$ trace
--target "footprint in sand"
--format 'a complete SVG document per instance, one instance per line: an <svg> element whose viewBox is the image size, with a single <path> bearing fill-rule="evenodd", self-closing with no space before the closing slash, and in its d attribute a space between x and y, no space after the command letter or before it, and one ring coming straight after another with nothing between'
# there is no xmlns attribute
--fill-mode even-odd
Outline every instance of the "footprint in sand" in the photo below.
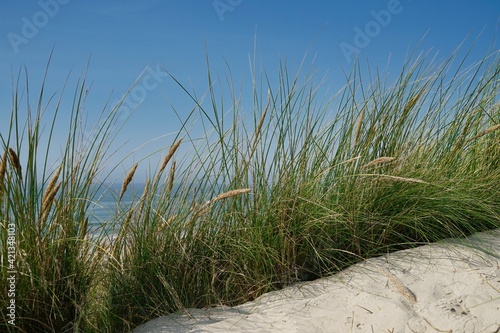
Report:
<svg viewBox="0 0 500 333"><path fill-rule="evenodd" d="M467 307L464 300L460 298L457 299L442 301L430 305L423 309L421 314L426 324L439 331L456 333L460 332L467 333L476 333L477 319Z"/></svg>
<svg viewBox="0 0 500 333"><path fill-rule="evenodd" d="M442 307L447 314L457 319L463 318L465 316L470 316L470 311L464 304L463 300L457 300L459 301L445 303Z"/></svg>

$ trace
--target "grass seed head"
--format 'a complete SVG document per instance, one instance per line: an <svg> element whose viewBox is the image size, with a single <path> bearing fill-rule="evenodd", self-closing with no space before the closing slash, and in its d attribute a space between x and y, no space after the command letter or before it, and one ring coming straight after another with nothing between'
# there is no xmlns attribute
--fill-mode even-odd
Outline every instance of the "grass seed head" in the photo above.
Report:
<svg viewBox="0 0 500 333"><path fill-rule="evenodd" d="M51 208L54 201L54 199L61 185L61 183L56 184L58 185L52 186L52 187L51 191L45 194L43 198L42 203L41 219L42 223L45 222L47 218Z"/></svg>
<svg viewBox="0 0 500 333"><path fill-rule="evenodd" d="M5 176L7 165L7 153L4 153L1 161L0 162L0 194L3 190L2 191L3 186L3 180Z"/></svg>
<svg viewBox="0 0 500 333"><path fill-rule="evenodd" d="M138 166L138 163L136 163L131 170L127 175L124 180L122 184L120 195L119 197L120 199L121 200L123 196L126 191L128 186L132 180L136 170Z"/></svg>
<svg viewBox="0 0 500 333"><path fill-rule="evenodd" d="M7 155L8 154L4 153L0 162L0 181L3 180L3 179L5 175L7 164Z"/></svg>
<svg viewBox="0 0 500 333"><path fill-rule="evenodd" d="M468 140L467 142L470 142L488 134L498 130L500 129L500 124L497 124L492 126L480 133Z"/></svg>
<svg viewBox="0 0 500 333"><path fill-rule="evenodd" d="M42 199L42 203L43 203L53 190L55 187L62 168L61 166L57 168L46 189L44 192Z"/></svg>
<svg viewBox="0 0 500 333"><path fill-rule="evenodd" d="M176 150L177 150L182 141L182 138L176 142L169 150L169 151L164 159L159 171L159 174L161 174L164 170L167 164L168 164Z"/></svg>
<svg viewBox="0 0 500 333"><path fill-rule="evenodd" d="M405 107L404 112L405 113L412 109L423 94L426 91L425 88L423 88L416 94L412 96L408 102Z"/></svg>
<svg viewBox="0 0 500 333"><path fill-rule="evenodd" d="M218 195L197 208L193 208L192 210L196 210L195 216L201 216L207 214L210 210L210 206L214 203L221 200L247 193L251 192L251 188L243 188L245 189L241 189L231 190Z"/></svg>
<svg viewBox="0 0 500 333"><path fill-rule="evenodd" d="M363 122L365 114L365 108L363 108L359 117L359 119L356 130L354 140L354 145L355 147L358 141L360 135Z"/></svg>
<svg viewBox="0 0 500 333"><path fill-rule="evenodd" d="M249 188L244 188L246 189L241 189L231 190L223 193L213 198L208 202L212 203L229 198L235 196L251 192L251 189Z"/></svg>
<svg viewBox="0 0 500 333"><path fill-rule="evenodd" d="M173 161L173 162L171 166L169 177L168 187L167 189L168 193L171 193L173 186L174 179L175 177L176 161Z"/></svg>
<svg viewBox="0 0 500 333"><path fill-rule="evenodd" d="M252 152L254 151L260 134L266 117L271 100L271 94L270 90L268 90L268 94L266 107L265 108L260 119L256 130L255 135L254 141L252 147Z"/></svg>
<svg viewBox="0 0 500 333"><path fill-rule="evenodd" d="M150 183L150 181L151 180L147 179L143 192L140 199L140 204L138 216L138 221L141 218L144 207L148 192Z"/></svg>
<svg viewBox="0 0 500 333"><path fill-rule="evenodd" d="M20 179L22 179L22 169L19 158L15 151L11 148L9 146L9 153L10 159L12 164L16 170Z"/></svg>
<svg viewBox="0 0 500 333"><path fill-rule="evenodd" d="M362 168L367 168L372 166L389 162L390 162L396 159L394 157L390 157L384 156L375 159L364 165Z"/></svg>

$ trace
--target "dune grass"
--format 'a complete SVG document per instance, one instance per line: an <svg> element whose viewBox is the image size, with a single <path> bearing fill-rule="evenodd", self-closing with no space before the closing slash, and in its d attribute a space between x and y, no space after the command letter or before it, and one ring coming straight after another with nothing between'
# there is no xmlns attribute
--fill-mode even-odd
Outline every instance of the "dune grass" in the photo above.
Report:
<svg viewBox="0 0 500 333"><path fill-rule="evenodd" d="M60 102L46 101L42 85L36 110L28 109L29 118L24 122L19 85L14 88L9 134L1 133L0 196L0 242L2 246L1 290L8 290L7 242L9 225L16 224L16 329L23 332L116 332L128 330L148 320L189 307L203 307L220 304L235 305L296 282L329 275L367 257L500 227L500 106L499 101L500 63L497 52L466 68L454 56L438 64L416 55L406 62L398 77L391 83L380 74L367 80L358 64L345 76L345 87L329 100L319 94L321 83L316 85L314 71L290 75L285 62L280 65L275 86L270 73L255 74L252 89L239 96L231 78L226 85L215 81L208 65L208 89L204 101L172 77L195 105L156 169L150 176L143 191L131 205L120 202L133 179L137 165L130 166L117 197L118 212L107 223L118 231L111 240L105 232L89 234L90 203L97 200L95 181L107 177L100 174L115 134L117 107L103 117L90 138L82 138L80 124L85 102L85 79L76 88L67 141L58 165L47 165ZM6 309L9 300L2 296L0 331L16 331L8 322ZM188 130L190 119L199 118L205 131L201 140ZM44 142L40 127L47 113L51 118ZM190 156L179 156L178 148L189 146ZM245 110L249 95L254 109ZM56 104L52 114L48 105Z"/></svg>

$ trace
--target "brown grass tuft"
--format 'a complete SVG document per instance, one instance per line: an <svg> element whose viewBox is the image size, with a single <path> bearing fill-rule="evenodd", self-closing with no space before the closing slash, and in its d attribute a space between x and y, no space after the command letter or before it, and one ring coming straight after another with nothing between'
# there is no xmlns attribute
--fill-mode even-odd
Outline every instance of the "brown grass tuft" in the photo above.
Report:
<svg viewBox="0 0 500 333"><path fill-rule="evenodd" d="M19 158L15 151L11 148L9 146L9 154L11 162L15 169L20 179L22 180L22 169Z"/></svg>
<svg viewBox="0 0 500 333"><path fill-rule="evenodd" d="M3 186L3 180L5 176L7 165L7 153L4 153L1 161L0 162L0 193L1 193Z"/></svg>
<svg viewBox="0 0 500 333"><path fill-rule="evenodd" d="M132 168L130 172L128 173L123 182L119 198L121 200L123 196L126 191L128 186L132 180L133 177L138 166L138 163L136 163Z"/></svg>
<svg viewBox="0 0 500 333"><path fill-rule="evenodd" d="M163 161L158 174L161 174L164 170L167 165L171 159L173 155L178 148L182 141L182 138L176 142L169 150L169 151Z"/></svg>

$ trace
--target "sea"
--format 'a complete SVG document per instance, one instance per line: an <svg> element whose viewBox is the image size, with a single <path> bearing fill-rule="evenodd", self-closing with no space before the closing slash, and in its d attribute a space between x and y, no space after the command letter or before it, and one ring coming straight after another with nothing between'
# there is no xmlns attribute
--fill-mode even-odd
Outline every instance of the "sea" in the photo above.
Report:
<svg viewBox="0 0 500 333"><path fill-rule="evenodd" d="M89 226L90 230L94 231L107 224L111 223L116 216L120 214L120 210L130 206L139 199L144 189L145 183L135 183L129 185L121 200L119 197L121 189L121 184L103 184L95 185L95 195L89 206Z"/></svg>

